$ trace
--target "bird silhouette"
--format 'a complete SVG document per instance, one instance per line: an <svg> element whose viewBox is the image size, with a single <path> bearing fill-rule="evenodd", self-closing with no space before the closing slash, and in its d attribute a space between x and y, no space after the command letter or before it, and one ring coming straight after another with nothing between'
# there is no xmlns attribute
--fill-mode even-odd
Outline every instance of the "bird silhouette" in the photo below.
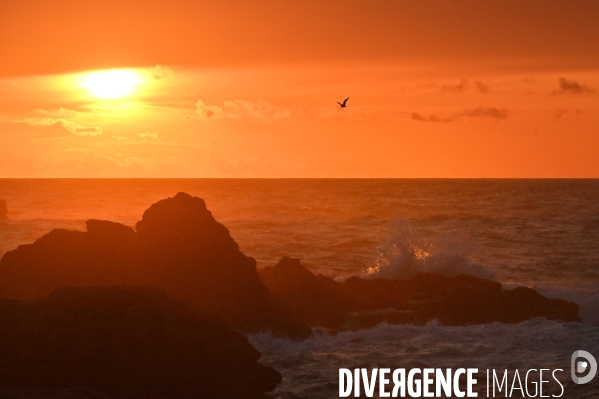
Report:
<svg viewBox="0 0 599 399"><path fill-rule="evenodd" d="M337 102L340 106L341 108L345 108L346 106L347 100L348 102L349 97L347 98L342 102L344 103Z"/></svg>

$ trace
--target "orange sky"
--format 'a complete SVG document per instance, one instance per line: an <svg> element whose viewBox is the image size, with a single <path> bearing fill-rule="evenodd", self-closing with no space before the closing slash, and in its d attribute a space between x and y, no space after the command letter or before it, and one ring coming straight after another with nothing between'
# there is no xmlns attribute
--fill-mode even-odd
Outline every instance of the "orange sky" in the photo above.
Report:
<svg viewBox="0 0 599 399"><path fill-rule="evenodd" d="M384 0L276 1L153 1L149 0L65 1L0 0L0 177L599 177L599 1L412 1ZM138 77L129 94L118 98L105 98L98 87L87 86L91 72L120 68ZM348 107L341 110L335 103L349 96Z"/></svg>

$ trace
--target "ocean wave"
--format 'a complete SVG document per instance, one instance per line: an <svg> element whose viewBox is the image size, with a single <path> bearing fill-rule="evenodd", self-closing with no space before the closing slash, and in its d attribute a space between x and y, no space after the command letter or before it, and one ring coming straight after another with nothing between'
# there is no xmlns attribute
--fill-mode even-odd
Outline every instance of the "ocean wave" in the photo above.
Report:
<svg viewBox="0 0 599 399"><path fill-rule="evenodd" d="M480 264L470 261L467 255L466 245L447 236L443 238L431 239L420 236L406 224L402 222L398 222L393 238L383 245L379 246L375 264L364 272L364 278L382 278L393 279L410 278L420 273L435 273L450 276L462 274L466 274L494 280L495 276L492 271Z"/></svg>
<svg viewBox="0 0 599 399"><path fill-rule="evenodd" d="M560 368L564 370L562 382L566 383L569 378L570 357L574 351L582 349L599 354L599 327L581 323L568 323L538 319L533 319L519 324L508 324L496 323L456 327L433 322L423 326L380 324L373 328L335 333L322 329L314 329L315 337L299 342L277 338L268 333L254 334L247 336L251 343L263 354L262 363L273 366L283 374L283 382L274 393L275 397L286 398L318 398L337 397L338 368L374 367L409 368L419 367L446 368L474 367L483 370L487 368L505 369ZM595 384L589 384L584 391L577 391L571 381L566 386L567 398L584 398L599 394L599 387Z"/></svg>

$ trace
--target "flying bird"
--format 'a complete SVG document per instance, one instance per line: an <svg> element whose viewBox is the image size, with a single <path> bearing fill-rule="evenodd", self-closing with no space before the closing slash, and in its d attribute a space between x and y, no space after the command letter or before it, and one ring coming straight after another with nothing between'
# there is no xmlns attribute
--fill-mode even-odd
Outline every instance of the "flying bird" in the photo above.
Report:
<svg viewBox="0 0 599 399"><path fill-rule="evenodd" d="M347 98L342 102L344 103L337 102L340 106L341 108L345 108L346 106L347 100L348 102L349 97Z"/></svg>

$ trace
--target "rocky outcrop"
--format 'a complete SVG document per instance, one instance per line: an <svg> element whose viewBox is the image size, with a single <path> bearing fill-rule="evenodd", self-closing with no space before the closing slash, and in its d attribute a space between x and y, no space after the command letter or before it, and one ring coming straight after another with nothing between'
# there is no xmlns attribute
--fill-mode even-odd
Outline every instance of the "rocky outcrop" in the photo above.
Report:
<svg viewBox="0 0 599 399"><path fill-rule="evenodd" d="M277 302L288 311L290 316L313 326L321 326L333 329L348 329L370 327L382 322L420 324L436 319L447 325L457 325L478 324L495 322L516 323L536 317L544 317L552 320L579 321L577 304L560 299L549 299L529 288L519 288L504 291L499 283L470 275L446 276L435 274L420 274L411 279L398 280L350 278L342 283L321 275L316 276L301 265L299 259L283 258L277 265L263 269L260 273L261 281L266 285Z"/></svg>
<svg viewBox="0 0 599 399"><path fill-rule="evenodd" d="M124 284L141 285L150 285L147 273L136 259L137 236L132 228L113 222L91 220L86 223L88 232L61 230L54 230L38 239L33 244L20 246L17 250L7 252L0 262L0 298L26 300L39 299L45 297L58 288L65 286L108 286Z"/></svg>
<svg viewBox="0 0 599 399"><path fill-rule="evenodd" d="M273 267L266 267L259 272L260 278L280 307L286 311L291 318L301 320L311 326L324 326L336 328L340 328L348 321L350 312L360 307L360 302L352 297L352 292L343 285L327 277L320 275L315 275L301 265L299 259L285 257Z"/></svg>
<svg viewBox="0 0 599 399"><path fill-rule="evenodd" d="M64 390L71 387L82 387L103 393L114 399L155 398L175 397L180 398L259 398L266 392L273 390L281 380L281 375L271 368L259 364L260 353L252 347L243 335L234 331L213 316L202 314L183 302L170 299L161 291L151 288L114 287L110 288L61 288L42 300L24 302L4 300L0 305L0 386L9 387L14 395L23 393L22 389ZM79 396L55 396L60 397L83 397Z"/></svg>
<svg viewBox="0 0 599 399"><path fill-rule="evenodd" d="M8 220L8 211L6 201L2 200L0 200L0 220Z"/></svg>
<svg viewBox="0 0 599 399"><path fill-rule="evenodd" d="M32 243L6 253L0 262L0 297L27 300L42 298L59 287L76 286L146 285L159 287L175 298L185 300L201 311L213 313L232 327L252 331L269 329L279 334L301 338L311 334L309 327L284 318L272 300L267 289L259 280L254 259L243 254L225 226L216 221L202 199L179 192L175 197L157 202L144 213L135 230L122 224L105 221L91 220L86 223L87 232L55 230Z"/></svg>
<svg viewBox="0 0 599 399"><path fill-rule="evenodd" d="M274 267L267 267L258 274L255 260L242 253L226 227L216 221L202 199L179 192L175 197L157 202L148 209L134 229L118 223L94 220L87 221L86 231L54 230L31 244L6 253L0 262L0 298L27 300L43 298L61 286L89 286L140 285L158 287L174 298L184 300L200 311L212 313L233 328L249 331L271 330L277 335L301 339L312 335L309 326L323 326L336 329L367 327L385 321L391 323L424 323L435 318L448 325L499 322L514 323L538 316L569 321L579 320L577 304L560 300L549 299L528 288L505 290L496 282L466 275L450 277L430 273L402 280L348 278L343 284L321 275L316 276L302 266L297 259L285 258Z"/></svg>
<svg viewBox="0 0 599 399"><path fill-rule="evenodd" d="M190 302L200 309L213 312L232 326L255 329L268 323L274 316L274 308L267 289L260 283L256 269L256 261L242 253L226 227L216 221L202 199L179 193L175 197L160 201L144 212L142 220L137 223L136 228L139 246L138 251L141 262L152 275L151 281L171 293Z"/></svg>

